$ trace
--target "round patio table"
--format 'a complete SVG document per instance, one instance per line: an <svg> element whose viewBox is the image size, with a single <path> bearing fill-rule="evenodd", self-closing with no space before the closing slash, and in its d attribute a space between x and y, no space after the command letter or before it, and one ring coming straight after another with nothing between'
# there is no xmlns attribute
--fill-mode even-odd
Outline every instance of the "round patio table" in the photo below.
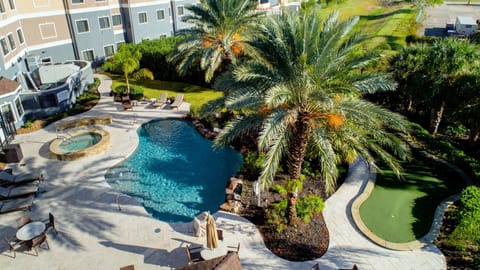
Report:
<svg viewBox="0 0 480 270"><path fill-rule="evenodd" d="M213 249L212 249L205 247L200 251L200 255L204 260L208 260L222 256L226 255L228 251L227 247L223 246L224 245L219 245L217 248Z"/></svg>
<svg viewBox="0 0 480 270"><path fill-rule="evenodd" d="M42 222L38 221L36 222L32 222L25 225L18 229L16 234L16 238L23 241L28 241L38 236L44 232L46 227L44 223Z"/></svg>

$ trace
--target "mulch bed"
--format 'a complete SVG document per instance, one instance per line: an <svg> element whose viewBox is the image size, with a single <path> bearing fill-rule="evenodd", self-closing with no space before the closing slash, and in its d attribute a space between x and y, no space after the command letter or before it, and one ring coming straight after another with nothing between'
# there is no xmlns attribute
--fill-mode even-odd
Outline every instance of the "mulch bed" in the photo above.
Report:
<svg viewBox="0 0 480 270"><path fill-rule="evenodd" d="M268 209L264 207L258 207L256 204L257 198L253 196L252 188L250 183L244 181L244 194L246 202L253 202L242 209L240 215L248 219L256 225L262 235L266 247L279 257L292 261L304 261L316 259L320 257L327 251L329 242L329 234L322 214L318 214L313 216L308 224L300 220L296 226L288 226L281 232L277 232L277 230L266 223L266 215L265 213ZM310 194L314 194L319 195L326 199L322 191L323 189L321 181L310 179L304 180L304 190L298 195L303 196ZM260 202L266 206L266 202L275 202L283 198L278 194L267 191L262 193Z"/></svg>

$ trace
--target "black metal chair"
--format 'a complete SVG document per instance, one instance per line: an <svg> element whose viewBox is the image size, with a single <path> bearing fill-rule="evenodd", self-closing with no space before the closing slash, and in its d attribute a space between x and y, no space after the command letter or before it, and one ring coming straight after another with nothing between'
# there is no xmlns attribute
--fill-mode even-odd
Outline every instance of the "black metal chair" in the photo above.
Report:
<svg viewBox="0 0 480 270"><path fill-rule="evenodd" d="M186 249L187 257L189 265L190 264L201 261L203 261L203 259L200 254L200 248L191 248L190 245L187 245L185 249Z"/></svg>
<svg viewBox="0 0 480 270"><path fill-rule="evenodd" d="M49 218L47 222L45 223L46 227L45 231L48 231L49 229L53 229L57 235L58 233L55 226L55 219L52 213L49 213Z"/></svg>
<svg viewBox="0 0 480 270"><path fill-rule="evenodd" d="M16 258L16 250L20 247L21 247L22 242L16 239L10 239L4 236L5 237L3 237L8 246L11 253L13 252L13 258Z"/></svg>
<svg viewBox="0 0 480 270"><path fill-rule="evenodd" d="M16 221L18 228L19 229L25 225L33 221L31 220L29 215L27 214L18 219Z"/></svg>
<svg viewBox="0 0 480 270"><path fill-rule="evenodd" d="M29 250L32 250L32 248L35 252L35 256L38 256L38 248L45 244L48 249L50 249L49 246L47 239L47 237L45 233L42 233L42 234L34 238L30 241L29 240L28 246Z"/></svg>

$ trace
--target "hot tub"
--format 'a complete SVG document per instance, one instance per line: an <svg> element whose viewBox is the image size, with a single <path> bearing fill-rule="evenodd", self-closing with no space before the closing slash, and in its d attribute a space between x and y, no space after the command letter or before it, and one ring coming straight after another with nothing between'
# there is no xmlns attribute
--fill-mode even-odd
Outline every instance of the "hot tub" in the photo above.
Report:
<svg viewBox="0 0 480 270"><path fill-rule="evenodd" d="M54 139L50 144L50 151L52 156L60 160L75 160L87 156L97 154L104 151L108 148L110 137L109 132L99 129L90 129L88 130L78 130L70 132L60 138Z"/></svg>

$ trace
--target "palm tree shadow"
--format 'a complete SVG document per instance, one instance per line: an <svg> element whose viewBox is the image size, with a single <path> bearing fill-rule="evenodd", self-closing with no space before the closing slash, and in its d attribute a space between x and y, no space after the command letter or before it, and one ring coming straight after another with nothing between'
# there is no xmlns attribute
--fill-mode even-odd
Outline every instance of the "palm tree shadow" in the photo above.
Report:
<svg viewBox="0 0 480 270"><path fill-rule="evenodd" d="M165 267L177 268L185 266L188 262L187 263L186 253L184 252L184 248L180 247L176 248L171 251L168 251L164 249L140 246L116 243L109 241L100 241L99 243L106 247L114 248L122 251L144 255L144 263L154 265ZM183 257L185 260L178 260Z"/></svg>

